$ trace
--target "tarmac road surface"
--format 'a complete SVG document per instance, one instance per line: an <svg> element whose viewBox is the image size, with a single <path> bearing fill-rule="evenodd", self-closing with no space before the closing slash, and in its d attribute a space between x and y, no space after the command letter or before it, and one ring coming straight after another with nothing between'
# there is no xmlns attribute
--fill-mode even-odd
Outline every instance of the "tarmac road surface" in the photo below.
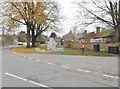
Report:
<svg viewBox="0 0 120 89"><path fill-rule="evenodd" d="M118 81L119 77L116 76L114 72L114 75L106 74L104 72L100 72L96 70L94 71L88 68L83 67L87 65L83 64L82 67L79 66L80 60L78 64L77 62L78 62L74 55L73 56L51 55L39 55L27 54L29 55L23 54L18 54L10 52L8 48L3 48L2 55L2 87L118 87ZM70 58L75 58L75 62L71 61L71 66L69 62L67 65L67 61L71 59ZM93 57L85 57L79 56L79 57L76 58L83 59L85 58L88 59ZM91 61L88 61L88 65L90 62ZM106 59L107 60L108 60L107 56ZM115 70L113 69L113 71L117 71ZM66 58L70 57L69 59ZM56 60L60 59L59 60L59 61ZM115 60L117 61L116 58ZM86 60L85 62L87 62ZM91 66L90 68L92 68ZM88 66L89 68L89 65Z"/></svg>

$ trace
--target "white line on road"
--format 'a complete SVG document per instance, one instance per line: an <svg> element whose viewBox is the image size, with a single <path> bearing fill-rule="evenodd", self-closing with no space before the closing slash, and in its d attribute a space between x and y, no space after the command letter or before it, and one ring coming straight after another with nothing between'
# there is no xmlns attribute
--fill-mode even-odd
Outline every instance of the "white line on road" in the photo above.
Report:
<svg viewBox="0 0 120 89"><path fill-rule="evenodd" d="M79 69L76 70L78 71L90 73L91 71Z"/></svg>
<svg viewBox="0 0 120 89"><path fill-rule="evenodd" d="M23 78L12 74L11 73L7 73L7 71L5 74L13 77L18 79L32 83L37 85L41 87L49 87L42 84L29 80Z"/></svg>
<svg viewBox="0 0 120 89"><path fill-rule="evenodd" d="M105 74L102 76L113 78L120 79L120 78L116 76L113 76Z"/></svg>
<svg viewBox="0 0 120 89"><path fill-rule="evenodd" d="M28 59L33 59L29 57Z"/></svg>
<svg viewBox="0 0 120 89"><path fill-rule="evenodd" d="M44 87L49 87L42 84L38 83L37 83L33 81L29 80L28 82L30 82L37 85Z"/></svg>
<svg viewBox="0 0 120 89"><path fill-rule="evenodd" d="M66 66L62 66L61 67L66 68L70 68L72 67Z"/></svg>
<svg viewBox="0 0 120 89"><path fill-rule="evenodd" d="M56 65L53 63L46 63L50 65Z"/></svg>
<svg viewBox="0 0 120 89"><path fill-rule="evenodd" d="M24 81L28 81L25 79L20 77L9 73L5 73L5 74L13 77Z"/></svg>
<svg viewBox="0 0 120 89"><path fill-rule="evenodd" d="M41 62L40 60L36 60L36 61Z"/></svg>
<svg viewBox="0 0 120 89"><path fill-rule="evenodd" d="M26 58L26 56L21 56L24 58Z"/></svg>

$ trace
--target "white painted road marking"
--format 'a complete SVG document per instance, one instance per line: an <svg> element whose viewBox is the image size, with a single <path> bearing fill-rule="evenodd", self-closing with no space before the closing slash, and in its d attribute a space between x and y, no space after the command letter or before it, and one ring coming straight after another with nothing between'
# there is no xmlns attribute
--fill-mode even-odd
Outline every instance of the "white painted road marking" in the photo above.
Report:
<svg viewBox="0 0 120 89"><path fill-rule="evenodd" d="M78 71L90 73L91 71L79 69L76 70Z"/></svg>
<svg viewBox="0 0 120 89"><path fill-rule="evenodd" d="M103 76L111 78L120 79L120 78L116 76L113 76L105 74ZM17 78L22 80L27 81L27 80L17 76L12 75L8 73L4 73L6 74ZM90 73L91 71L88 70L76 69L78 71ZM72 67L66 66L62 66L61 67L66 68L70 68ZM56 65L53 63L46 63L50 65ZM24 58L26 58L26 56L21 56ZM40 60L36 60L36 61L41 62ZM28 59L33 59L29 57ZM34 83L36 83L35 81ZM16 53L15 52L15 54L16 54Z"/></svg>
<svg viewBox="0 0 120 89"><path fill-rule="evenodd" d="M40 60L36 60L36 61L41 62Z"/></svg>
<svg viewBox="0 0 120 89"><path fill-rule="evenodd" d="M26 58L26 56L23 56L23 58Z"/></svg>
<svg viewBox="0 0 120 89"><path fill-rule="evenodd" d="M61 67L66 68L70 68L72 67L66 66L62 66Z"/></svg>
<svg viewBox="0 0 120 89"><path fill-rule="evenodd" d="M116 76L113 76L105 74L102 76L113 78L120 79L120 78Z"/></svg>
<svg viewBox="0 0 120 89"><path fill-rule="evenodd" d="M50 65L56 65L53 63L46 63Z"/></svg>
<svg viewBox="0 0 120 89"><path fill-rule="evenodd" d="M25 79L20 77L9 73L5 73L5 74L13 77L24 81L28 81Z"/></svg>
<svg viewBox="0 0 120 89"><path fill-rule="evenodd" d="M12 74L11 73L7 73L7 71L5 74L13 77L18 79L32 83L41 87L49 87L42 84L29 80L23 78Z"/></svg>
<svg viewBox="0 0 120 89"><path fill-rule="evenodd" d="M29 80L28 82L30 82L37 85L44 87L49 87L42 84L38 83L37 83L33 81Z"/></svg>
<svg viewBox="0 0 120 89"><path fill-rule="evenodd" d="M28 59L33 59L29 57Z"/></svg>

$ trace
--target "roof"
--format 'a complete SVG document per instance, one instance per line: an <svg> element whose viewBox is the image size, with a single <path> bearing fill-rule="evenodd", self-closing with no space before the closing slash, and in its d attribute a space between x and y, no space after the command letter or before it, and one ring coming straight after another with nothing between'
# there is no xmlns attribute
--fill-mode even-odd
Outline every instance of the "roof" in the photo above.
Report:
<svg viewBox="0 0 120 89"><path fill-rule="evenodd" d="M101 38L110 37L114 36L115 32L115 30L111 29L107 30L105 30L100 33L100 34L95 37L96 38Z"/></svg>
<svg viewBox="0 0 120 89"><path fill-rule="evenodd" d="M95 36L96 34L93 32L86 34L80 34L79 39L92 38L96 37ZM91 34L94 34L94 37L93 35Z"/></svg>
<svg viewBox="0 0 120 89"><path fill-rule="evenodd" d="M80 33L76 36L79 38L82 38L82 35L84 34Z"/></svg>
<svg viewBox="0 0 120 89"><path fill-rule="evenodd" d="M74 34L70 31L68 34L64 35L64 40L67 41L75 40L76 38Z"/></svg>

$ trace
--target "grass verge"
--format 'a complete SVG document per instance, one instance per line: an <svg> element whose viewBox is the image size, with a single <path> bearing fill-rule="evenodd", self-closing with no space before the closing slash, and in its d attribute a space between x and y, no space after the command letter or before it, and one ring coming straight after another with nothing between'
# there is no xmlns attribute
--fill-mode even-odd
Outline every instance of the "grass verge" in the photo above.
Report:
<svg viewBox="0 0 120 89"><path fill-rule="evenodd" d="M85 50L84 53L85 54L83 54L81 49L76 49L68 48L64 48L64 52L52 52L55 54L70 55L77 55L90 56L109 56L111 55L106 52L99 52L89 51Z"/></svg>
<svg viewBox="0 0 120 89"><path fill-rule="evenodd" d="M42 54L54 54L67 55L77 55L90 56L109 56L111 55L106 52L100 52L88 51L86 50L85 49L84 54L82 54L82 50L78 49L66 48L64 48L64 52L38 52L34 49L36 48L27 48L23 46L19 47L13 48L11 50L12 52L21 53L29 53L33 54L37 53ZM41 46L40 49L42 50L46 50L47 48L47 46Z"/></svg>
<svg viewBox="0 0 120 89"><path fill-rule="evenodd" d="M19 47L18 47L10 49L12 52L21 53L39 53L35 51L35 48L26 48L25 46L21 46Z"/></svg>

